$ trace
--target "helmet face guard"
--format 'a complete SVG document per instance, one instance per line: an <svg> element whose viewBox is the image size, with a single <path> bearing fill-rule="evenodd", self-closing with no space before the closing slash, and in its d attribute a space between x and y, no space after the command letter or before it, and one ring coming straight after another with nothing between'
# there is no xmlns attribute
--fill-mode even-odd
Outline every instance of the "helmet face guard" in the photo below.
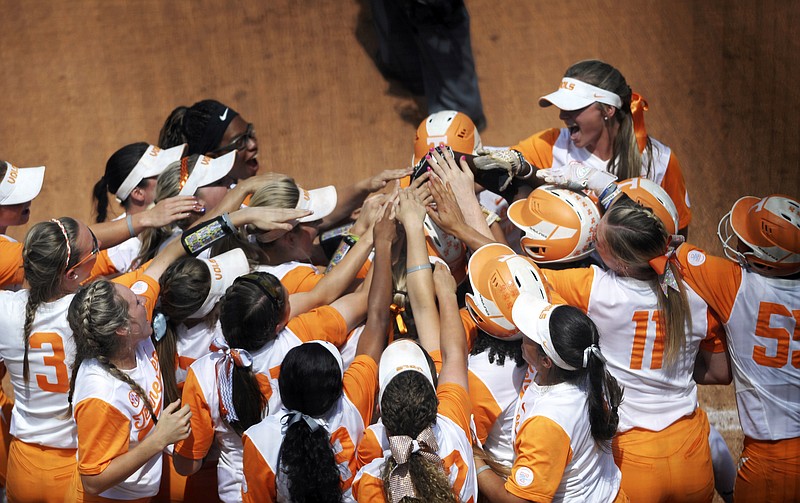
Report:
<svg viewBox="0 0 800 503"><path fill-rule="evenodd" d="M751 268L760 273L772 276L787 276L800 272L800 203L785 196L773 195L762 199L750 196L740 198L733 206L730 212L723 216L719 223L717 233L723 247L726 257L737 262L744 267ZM732 241L735 236L739 243L747 247L748 251L741 251Z"/></svg>

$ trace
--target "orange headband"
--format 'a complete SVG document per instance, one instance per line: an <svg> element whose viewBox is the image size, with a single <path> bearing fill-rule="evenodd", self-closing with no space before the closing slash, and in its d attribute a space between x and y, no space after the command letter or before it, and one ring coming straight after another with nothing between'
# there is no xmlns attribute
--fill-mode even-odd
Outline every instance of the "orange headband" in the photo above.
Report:
<svg viewBox="0 0 800 503"><path fill-rule="evenodd" d="M182 190L187 182L189 177L188 164L188 156L181 159L180 181L179 190Z"/></svg>

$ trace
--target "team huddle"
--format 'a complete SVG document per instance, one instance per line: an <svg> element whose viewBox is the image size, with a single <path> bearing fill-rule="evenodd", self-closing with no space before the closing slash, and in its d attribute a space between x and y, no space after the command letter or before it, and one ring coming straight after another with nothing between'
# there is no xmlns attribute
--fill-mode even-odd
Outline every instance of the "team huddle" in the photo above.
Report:
<svg viewBox="0 0 800 503"><path fill-rule="evenodd" d="M0 160L0 358L14 391L13 400L1 393L0 475L9 501L216 501L369 502L712 501L715 491L726 501L799 501L800 489L800 200L789 195L744 196L720 220L718 232L726 257L716 257L688 243L691 209L680 163L670 148L647 135L643 118L648 105L610 64L590 59L570 66L556 91L540 98L540 107L556 106L566 127L545 130L508 147L485 147L471 118L457 110L433 113L418 126L410 168L388 169L355 183L311 189L300 187L290 176L261 169L255 127L229 106L211 99L175 109L163 124L157 146L142 142L124 146L111 155L93 191L98 218L91 225L66 216L33 224L21 244L5 234L9 226L24 225L45 179L45 167L21 168ZM697 402L697 385L733 383L745 441L737 469L725 443ZM109 194L117 199L125 213L109 219Z"/></svg>

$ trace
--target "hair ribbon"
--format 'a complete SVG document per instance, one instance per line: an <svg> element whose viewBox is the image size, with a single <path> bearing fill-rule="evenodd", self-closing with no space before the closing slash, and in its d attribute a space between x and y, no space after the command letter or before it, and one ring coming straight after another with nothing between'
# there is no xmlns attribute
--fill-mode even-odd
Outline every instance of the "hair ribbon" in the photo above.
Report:
<svg viewBox="0 0 800 503"><path fill-rule="evenodd" d="M406 497L416 498L416 491L411 476L408 462L412 454L419 453L422 457L431 462L444 474L442 461L437 453L438 445L435 435L430 426L428 426L418 434L415 439L405 435L390 436L389 440L391 455L397 464L389 474L390 503L397 503Z"/></svg>
<svg viewBox="0 0 800 503"><path fill-rule="evenodd" d="M243 349L230 348L225 340L217 335L214 339L209 348L213 352L221 353L222 357L216 363L218 390L221 412L227 422L231 423L239 420L234 408L233 399L233 391L232 374L234 365L241 368L251 368L253 361L249 352Z"/></svg>
<svg viewBox="0 0 800 503"><path fill-rule="evenodd" d="M402 335L406 335L408 333L408 329L403 319L402 315L405 311L405 307L401 307L394 303L392 303L390 307L390 311L395 317L398 330Z"/></svg>
<svg viewBox="0 0 800 503"><path fill-rule="evenodd" d="M672 235L665 254L656 256L648 261L649 265L658 274L658 283L664 294L667 298L669 293L669 287L676 291L680 291L678 283L673 271L669 264L673 263L680 269L680 265L674 257L678 246L684 242L685 238L680 235Z"/></svg>

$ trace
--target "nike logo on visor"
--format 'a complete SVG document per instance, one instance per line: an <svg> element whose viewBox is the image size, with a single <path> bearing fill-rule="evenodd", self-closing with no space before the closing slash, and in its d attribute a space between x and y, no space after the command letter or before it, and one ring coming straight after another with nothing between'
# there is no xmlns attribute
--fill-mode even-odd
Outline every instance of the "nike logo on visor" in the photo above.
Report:
<svg viewBox="0 0 800 503"><path fill-rule="evenodd" d="M228 113L228 109L227 107L223 114L219 116L219 117L221 121L225 121Z"/></svg>

